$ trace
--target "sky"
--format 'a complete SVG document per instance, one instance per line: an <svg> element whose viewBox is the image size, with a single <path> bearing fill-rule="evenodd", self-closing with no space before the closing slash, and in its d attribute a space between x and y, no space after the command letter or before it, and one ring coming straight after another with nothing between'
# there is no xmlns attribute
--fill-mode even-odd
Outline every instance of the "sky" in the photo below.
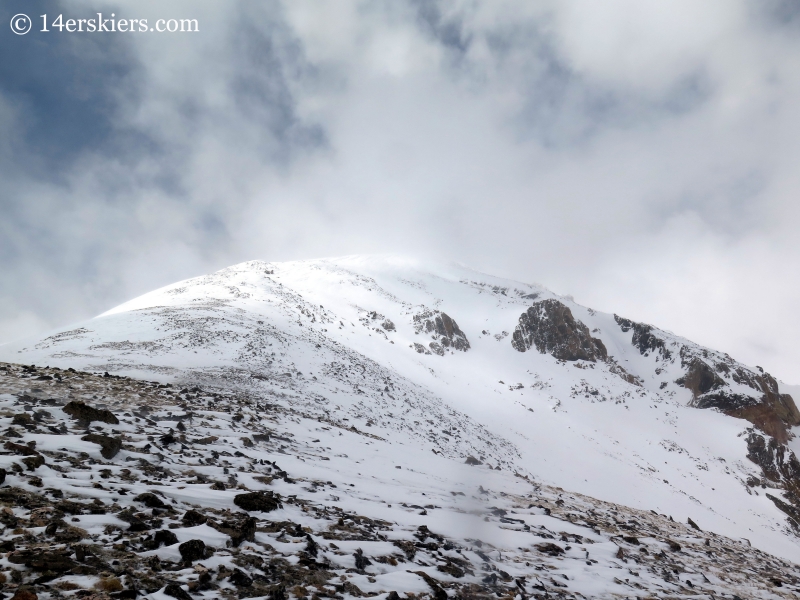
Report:
<svg viewBox="0 0 800 600"><path fill-rule="evenodd" d="M213 2L46 2L8 0L0 4L0 290L0 344L94 316L122 302L164 285L251 259L278 261L362 253L402 253L437 261L455 261L488 273L544 285L587 306L656 325L766 369L788 383L800 383L800 252L796 234L800 220L800 6L790 1L525 0ZM42 20L90 18L99 12L124 19L198 19L198 32L41 32ZM17 12L32 16L33 28L17 36L8 25Z"/></svg>

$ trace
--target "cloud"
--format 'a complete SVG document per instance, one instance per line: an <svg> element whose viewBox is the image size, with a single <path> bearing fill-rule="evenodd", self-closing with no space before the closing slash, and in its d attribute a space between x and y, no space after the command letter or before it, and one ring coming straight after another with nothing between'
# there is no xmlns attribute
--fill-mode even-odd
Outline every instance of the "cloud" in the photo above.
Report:
<svg viewBox="0 0 800 600"><path fill-rule="evenodd" d="M634 2L419 2L294 2L261 5L140 2L134 7L102 2L62 3L57 10L64 13L114 12L132 18L197 18L201 33L87 37L45 34L0 35L0 49L20 58L0 71L0 133L0 169L5 185L1 193L0 252L5 274L0 280L0 339L90 316L160 285L252 258L279 260L361 252L408 252L464 262L481 270L544 283L589 305L664 326L796 381L798 277L787 265L797 264L797 222L800 59L793 3L719 2L666 4ZM3 20L18 8L12 1L3 5Z"/></svg>

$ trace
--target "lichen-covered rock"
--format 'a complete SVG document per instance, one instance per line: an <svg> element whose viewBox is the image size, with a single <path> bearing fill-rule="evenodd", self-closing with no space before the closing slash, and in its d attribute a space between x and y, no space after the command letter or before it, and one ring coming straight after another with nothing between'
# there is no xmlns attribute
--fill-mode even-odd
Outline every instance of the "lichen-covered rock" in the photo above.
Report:
<svg viewBox="0 0 800 600"><path fill-rule="evenodd" d="M542 354L547 353L558 359L567 361L584 360L593 362L608 359L607 351L601 340L592 337L587 326L573 317L571 311L567 306L555 299L547 299L536 303L520 316L519 323L512 336L512 346L522 353L534 346Z"/></svg>

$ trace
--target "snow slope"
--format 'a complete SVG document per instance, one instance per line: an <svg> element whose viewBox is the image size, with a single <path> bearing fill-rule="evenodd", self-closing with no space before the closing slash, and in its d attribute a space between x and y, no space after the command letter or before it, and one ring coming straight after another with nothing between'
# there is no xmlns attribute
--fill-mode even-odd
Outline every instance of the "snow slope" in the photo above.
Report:
<svg viewBox="0 0 800 600"><path fill-rule="evenodd" d="M354 257L281 263L252 261L162 288L114 308L94 319L40 337L0 347L0 359L10 362L75 368L169 382L204 381L207 385L247 390L275 403L356 428L387 441L341 451L367 477L397 479L391 493L410 499L424 489L476 488L506 472L613 503L669 515L683 523L690 517L705 530L748 541L766 552L800 563L800 546L782 513L762 488L746 481L763 480L761 469L747 458L750 423L715 410L698 410L692 391L675 382L688 372L680 350L733 363L731 358L656 329L663 346L642 351L615 316L590 310L539 286L500 279L455 266L427 265L403 257ZM610 361L562 360L534 348L522 353L510 343L521 316L533 303L557 299L605 346ZM451 317L468 342L467 350L444 344L442 335L425 327L443 313ZM752 386L729 380L731 393L752 394ZM470 455L484 464L472 468L462 465ZM323 480L333 461L319 467Z"/></svg>

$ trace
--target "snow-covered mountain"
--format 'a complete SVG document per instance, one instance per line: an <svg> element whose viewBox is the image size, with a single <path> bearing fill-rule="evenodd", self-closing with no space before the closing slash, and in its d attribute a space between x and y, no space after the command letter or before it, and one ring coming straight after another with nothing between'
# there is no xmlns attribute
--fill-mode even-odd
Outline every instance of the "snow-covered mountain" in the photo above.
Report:
<svg viewBox="0 0 800 600"><path fill-rule="evenodd" d="M272 444L257 461L281 453L281 467L292 476L336 484L337 491L324 496L329 505L349 502L362 514L413 527L423 526L465 546L482 538L500 553L520 553L533 524L545 518L541 503L551 493L552 509L593 499L637 514L639 530L648 518L670 517L794 563L800 562L800 445L793 434L800 417L789 388L761 370L657 328L587 308L538 286L500 279L455 266L427 265L403 257L358 257L278 263L252 261L162 288L126 303L94 319L37 338L0 346L0 361L159 381L179 411L208 391L221 404L243 396L284 415L279 423L270 421ZM683 579L633 586L630 575L609 577L606 570L625 555L598 527L595 544L611 544L615 550L599 568L583 556L565 583L582 595L637 595L657 589L677 594ZM82 393L67 383L74 374L8 368L20 385L6 400L15 407L20 397L77 399L136 411L136 399ZM358 567L360 591L416 590L382 562L385 573ZM228 433L215 433L209 416L196 435L240 438L235 420L227 421ZM488 521L466 519L491 497L497 529ZM697 585L738 588L705 576ZM650 535L673 524L665 519L649 524ZM432 587L417 575L419 594ZM323 501L313 485L306 497ZM192 411L226 409L210 404ZM528 507L511 519L507 511ZM298 442L311 454L297 453ZM520 594L537 593L522 585ZM520 499L537 498L529 507Z"/></svg>

